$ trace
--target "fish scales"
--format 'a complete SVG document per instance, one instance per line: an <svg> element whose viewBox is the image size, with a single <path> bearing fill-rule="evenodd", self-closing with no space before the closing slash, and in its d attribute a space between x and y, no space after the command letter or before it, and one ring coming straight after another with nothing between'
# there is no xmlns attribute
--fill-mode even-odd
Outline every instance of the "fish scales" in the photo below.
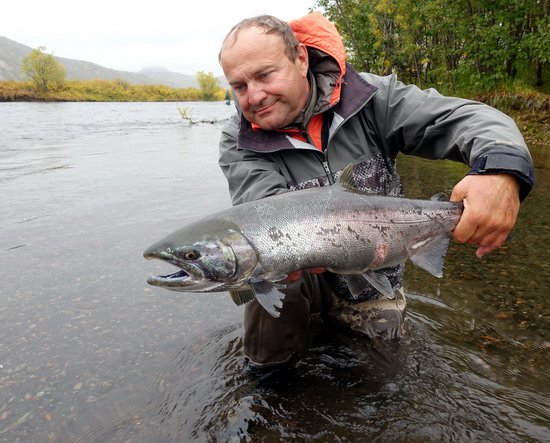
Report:
<svg viewBox="0 0 550 443"><path fill-rule="evenodd" d="M259 261L263 263L266 270L288 273L296 270L323 266L340 273L355 273L363 271L371 264L383 244L387 251L384 267L397 266L407 254L407 246L432 236L450 232L457 223L456 205L448 202L424 201L421 208L414 200L355 193L334 186L326 189L318 188L278 195L277 199L261 200L255 205L257 217L252 216L247 207L236 207L231 220L236 223L258 252ZM299 222L295 219L299 213Z"/></svg>

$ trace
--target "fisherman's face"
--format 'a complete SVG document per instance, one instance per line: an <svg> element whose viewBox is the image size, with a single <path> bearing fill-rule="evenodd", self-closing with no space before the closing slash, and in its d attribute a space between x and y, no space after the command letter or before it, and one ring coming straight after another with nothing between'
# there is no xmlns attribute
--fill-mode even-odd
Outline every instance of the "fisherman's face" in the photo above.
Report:
<svg viewBox="0 0 550 443"><path fill-rule="evenodd" d="M263 30L253 27L239 32L236 38L229 39L221 55L221 64L227 79L233 90L246 119L263 129L270 130L280 129L292 123L306 106L309 95L309 83L307 79L308 63L307 50L304 45L299 45L297 60L290 60L285 52L285 47L282 37L275 35L265 34Z"/></svg>

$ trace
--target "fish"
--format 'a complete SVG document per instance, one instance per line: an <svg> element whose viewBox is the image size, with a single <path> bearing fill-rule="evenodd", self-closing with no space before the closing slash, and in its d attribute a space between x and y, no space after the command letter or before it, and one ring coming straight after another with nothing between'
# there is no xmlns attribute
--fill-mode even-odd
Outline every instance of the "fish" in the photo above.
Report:
<svg viewBox="0 0 550 443"><path fill-rule="evenodd" d="M168 275L152 275L146 281L151 285L182 292L229 292L236 304L243 304L255 298L274 317L279 317L285 295L281 290L286 287L285 279L295 271L322 267L344 277L353 296L358 296L370 284L383 295L393 299L394 289L382 269L403 264L408 260L438 278L443 277L443 268L451 234L460 219L463 209L463 203L444 201L440 196L427 200L378 195L360 190L355 184L352 165L348 165L342 172L339 180L331 186L312 188L277 194L259 200L248 202L219 211L179 229L147 248L143 254L146 259L158 259L175 265L180 270Z"/></svg>

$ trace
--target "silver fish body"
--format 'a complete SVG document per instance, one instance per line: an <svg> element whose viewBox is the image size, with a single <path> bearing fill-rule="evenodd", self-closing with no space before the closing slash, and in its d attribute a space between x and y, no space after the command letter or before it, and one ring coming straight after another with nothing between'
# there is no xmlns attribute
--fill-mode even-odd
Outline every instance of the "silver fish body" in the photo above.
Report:
<svg viewBox="0 0 550 443"><path fill-rule="evenodd" d="M359 295L366 280L382 293L391 297L394 291L384 273L375 271L403 263L408 259L437 277L442 277L443 260L446 253L451 232L457 224L462 212L462 204L435 200L417 200L368 194L355 190L347 172L343 172L341 182L332 186L284 193L223 210L177 231L147 249L144 253L145 257L165 260L181 268L180 272L165 276L153 276L148 279L149 284L187 292L207 292L230 291L236 300L246 301L254 296L273 316L278 316L284 295L279 289L284 287L283 281L291 272L302 269L325 267L330 271L345 275L352 294Z"/></svg>

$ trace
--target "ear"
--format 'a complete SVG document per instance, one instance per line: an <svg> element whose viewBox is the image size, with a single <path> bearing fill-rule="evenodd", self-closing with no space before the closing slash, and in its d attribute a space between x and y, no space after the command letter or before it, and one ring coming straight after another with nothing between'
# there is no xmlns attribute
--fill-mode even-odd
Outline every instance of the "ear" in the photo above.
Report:
<svg viewBox="0 0 550 443"><path fill-rule="evenodd" d="M300 43L298 47L298 55L296 61L300 69L301 74L304 78L307 77L307 74L309 66L309 59L308 55L307 48L304 44Z"/></svg>

